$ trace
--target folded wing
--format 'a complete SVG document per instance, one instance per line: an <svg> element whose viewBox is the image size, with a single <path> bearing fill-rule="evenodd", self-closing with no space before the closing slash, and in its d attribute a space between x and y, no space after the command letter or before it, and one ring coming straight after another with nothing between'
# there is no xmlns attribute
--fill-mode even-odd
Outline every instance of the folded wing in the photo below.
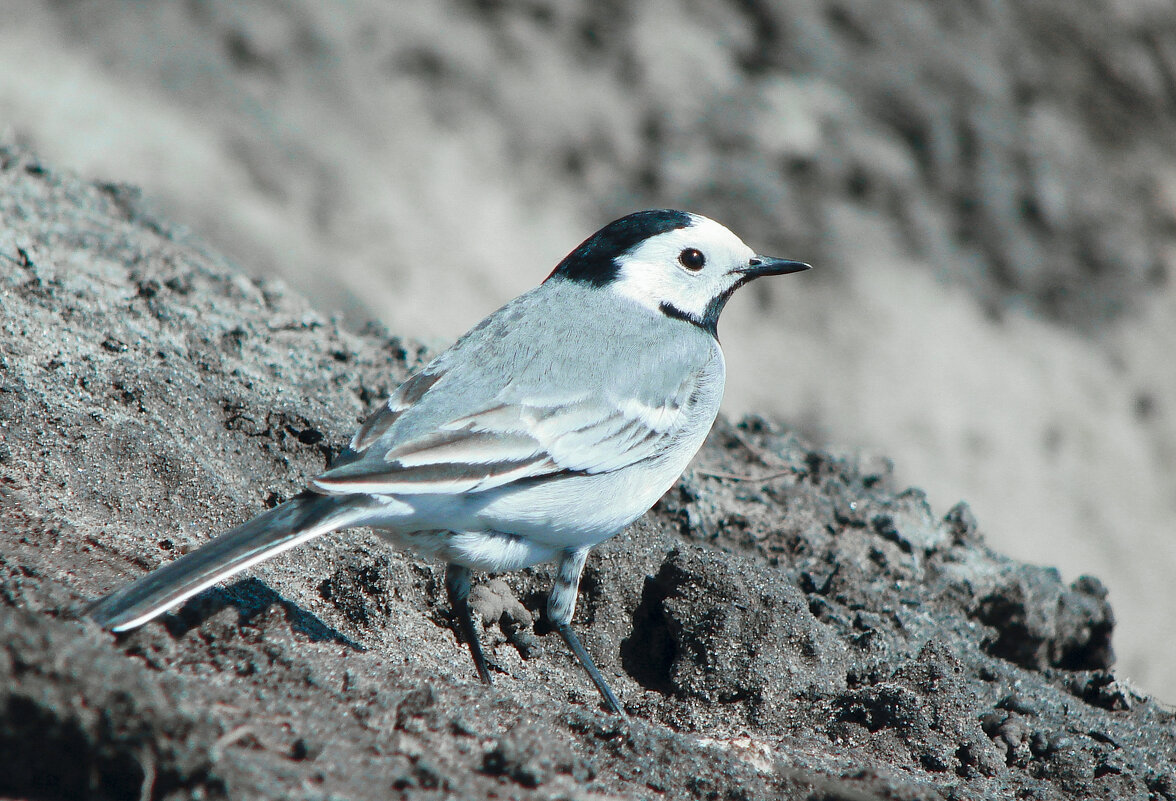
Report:
<svg viewBox="0 0 1176 801"><path fill-rule="evenodd" d="M540 479L561 474L588 474L614 471L653 457L670 445L686 421L685 409L700 379L694 373L662 398L650 401L604 396L572 396L519 403L499 403L434 426L428 433L401 440L395 436L394 425L398 416L439 379L422 373L402 386L383 409L366 422L353 440L350 455L311 482L317 490L331 494L367 493L406 494L481 492L519 481Z"/></svg>

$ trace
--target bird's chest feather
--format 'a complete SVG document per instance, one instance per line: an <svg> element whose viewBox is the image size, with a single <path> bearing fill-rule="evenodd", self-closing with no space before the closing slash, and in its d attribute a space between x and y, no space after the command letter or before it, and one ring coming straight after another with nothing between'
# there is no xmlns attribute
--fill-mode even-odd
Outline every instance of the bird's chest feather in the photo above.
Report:
<svg viewBox="0 0 1176 801"><path fill-rule="evenodd" d="M721 351L716 348L712 359L687 380L682 380L683 394L649 406L650 423L665 422L665 407L678 406L677 423L664 433L646 458L615 470L568 475L526 485L508 487L491 494L484 505L471 497L470 502L479 504L476 515L483 527L513 533L554 548L595 544L615 534L646 512L677 480L702 445L716 417L723 394L725 371Z"/></svg>

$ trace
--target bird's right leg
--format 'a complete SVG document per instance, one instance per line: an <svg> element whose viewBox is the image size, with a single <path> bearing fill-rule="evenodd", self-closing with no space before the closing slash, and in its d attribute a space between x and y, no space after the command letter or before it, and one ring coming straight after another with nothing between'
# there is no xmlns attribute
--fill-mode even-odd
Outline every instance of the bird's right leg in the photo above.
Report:
<svg viewBox="0 0 1176 801"><path fill-rule="evenodd" d="M450 562L446 567L445 584L451 608L457 617L462 636L467 642L479 676L486 685L492 685L491 678L471 613L468 601L471 584L470 569Z"/></svg>

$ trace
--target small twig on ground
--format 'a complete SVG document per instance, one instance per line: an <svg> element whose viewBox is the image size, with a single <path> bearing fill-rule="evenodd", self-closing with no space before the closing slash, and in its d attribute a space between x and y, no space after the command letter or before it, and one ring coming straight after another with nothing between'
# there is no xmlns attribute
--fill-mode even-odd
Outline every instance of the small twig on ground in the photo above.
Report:
<svg viewBox="0 0 1176 801"><path fill-rule="evenodd" d="M774 472L761 476L753 476L706 470L699 469L694 471L700 475L722 479L741 481L769 481L784 477L793 475L794 471L790 470Z"/></svg>
<svg viewBox="0 0 1176 801"><path fill-rule="evenodd" d="M245 738L249 736L256 736L253 726L245 724L235 727L217 739L210 748L210 753L214 761L219 759L224 750Z"/></svg>

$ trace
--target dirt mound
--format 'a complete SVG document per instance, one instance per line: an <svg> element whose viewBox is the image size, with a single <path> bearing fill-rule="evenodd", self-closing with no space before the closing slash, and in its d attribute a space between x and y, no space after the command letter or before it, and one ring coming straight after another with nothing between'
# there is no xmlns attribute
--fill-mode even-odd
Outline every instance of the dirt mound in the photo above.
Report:
<svg viewBox="0 0 1176 801"><path fill-rule="evenodd" d="M277 284L247 279L169 224L144 211L126 187L89 185L52 171L23 151L0 148L0 427L0 628L0 794L43 798L669 797L674 798L1176 798L1176 719L1111 673L1113 616L1098 580L1086 576L1066 586L1055 571L1017 563L987 549L966 505L935 515L919 491L894 486L887 462L817 451L769 420L720 421L694 466L649 516L597 550L586 569L576 627L630 713L626 721L601 712L595 690L541 619L550 570L542 568L483 582L475 599L497 685L484 690L448 619L439 568L389 550L361 531L318 541L191 601L175 614L118 639L74 618L81 604L291 494L324 465L366 412L425 357L421 348L375 327L351 335Z"/></svg>

